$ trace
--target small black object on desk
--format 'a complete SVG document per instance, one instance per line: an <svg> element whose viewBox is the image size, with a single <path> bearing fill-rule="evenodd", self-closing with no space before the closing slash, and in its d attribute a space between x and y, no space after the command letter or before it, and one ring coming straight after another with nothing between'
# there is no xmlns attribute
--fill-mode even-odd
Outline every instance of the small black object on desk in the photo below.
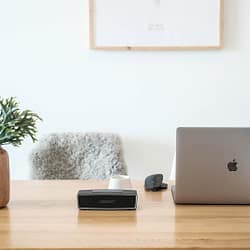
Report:
<svg viewBox="0 0 250 250"><path fill-rule="evenodd" d="M146 191L155 191L153 192L159 191L163 189L167 189L168 188L168 184L164 183L163 182L163 175L161 174L155 174L153 175L149 175L151 176L146 177L145 181L145 185L144 186Z"/></svg>
<svg viewBox="0 0 250 250"><path fill-rule="evenodd" d="M80 190L78 193L78 206L80 210L135 210L137 207L137 191L135 190L129 190L107 189L94 189L92 190Z"/></svg>

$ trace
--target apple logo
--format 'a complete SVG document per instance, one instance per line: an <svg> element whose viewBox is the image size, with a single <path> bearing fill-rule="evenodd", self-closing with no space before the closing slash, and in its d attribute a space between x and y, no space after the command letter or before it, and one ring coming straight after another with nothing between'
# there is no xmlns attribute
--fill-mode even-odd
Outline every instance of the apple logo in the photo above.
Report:
<svg viewBox="0 0 250 250"><path fill-rule="evenodd" d="M238 170L238 164L236 160L237 159L233 159L233 161L228 163L227 165L228 169L230 172L234 172Z"/></svg>

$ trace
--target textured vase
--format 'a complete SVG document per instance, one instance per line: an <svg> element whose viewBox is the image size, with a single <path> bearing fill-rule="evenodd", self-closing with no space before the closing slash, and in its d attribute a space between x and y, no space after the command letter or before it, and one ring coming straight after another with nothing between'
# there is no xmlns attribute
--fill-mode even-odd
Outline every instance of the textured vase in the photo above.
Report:
<svg viewBox="0 0 250 250"><path fill-rule="evenodd" d="M10 186L9 167L9 159L7 151L5 150L0 146L0 208L6 207L9 201Z"/></svg>

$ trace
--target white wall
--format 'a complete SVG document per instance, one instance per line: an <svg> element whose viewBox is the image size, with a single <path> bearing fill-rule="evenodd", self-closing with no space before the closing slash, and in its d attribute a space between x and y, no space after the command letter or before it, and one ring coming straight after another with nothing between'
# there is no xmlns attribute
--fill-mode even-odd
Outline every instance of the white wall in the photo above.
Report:
<svg viewBox="0 0 250 250"><path fill-rule="evenodd" d="M31 108L39 113L45 120L40 126L40 135L56 131L99 131L119 133L123 139L126 160L129 166L129 174L134 178L143 179L148 173L161 172L168 176L174 151L175 137L175 127L182 125L205 125L250 126L250 31L250 0L225 0L225 47L222 51L156 52L124 52L92 51L88 49L88 0L0 0L0 96L17 96L24 108ZM21 148L8 147L11 159L11 174L14 179L29 178L28 154L34 145L28 139Z"/></svg>

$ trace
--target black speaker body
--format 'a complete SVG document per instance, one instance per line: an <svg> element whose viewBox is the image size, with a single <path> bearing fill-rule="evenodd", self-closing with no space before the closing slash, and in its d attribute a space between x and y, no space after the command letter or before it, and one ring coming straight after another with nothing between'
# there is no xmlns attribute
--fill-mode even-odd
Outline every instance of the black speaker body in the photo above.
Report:
<svg viewBox="0 0 250 250"><path fill-rule="evenodd" d="M95 190L80 190L78 193L78 206L80 210L135 210L137 206L137 191L135 190L126 190L104 189L97 189Z"/></svg>

